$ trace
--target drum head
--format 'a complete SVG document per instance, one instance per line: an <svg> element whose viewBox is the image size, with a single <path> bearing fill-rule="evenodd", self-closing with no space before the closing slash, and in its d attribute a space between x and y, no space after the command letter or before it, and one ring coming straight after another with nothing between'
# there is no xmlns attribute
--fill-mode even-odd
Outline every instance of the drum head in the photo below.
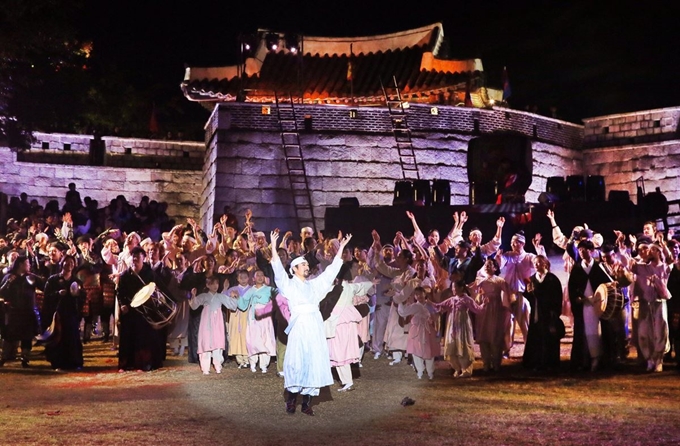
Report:
<svg viewBox="0 0 680 446"><path fill-rule="evenodd" d="M596 290L593 296L593 304L595 312L598 317L601 317L607 305L608 293L608 284L601 284Z"/></svg>
<svg viewBox="0 0 680 446"><path fill-rule="evenodd" d="M135 295L131 301L130 306L134 308L138 307L142 305L152 296L156 289L156 286L154 282L150 282L139 290Z"/></svg>

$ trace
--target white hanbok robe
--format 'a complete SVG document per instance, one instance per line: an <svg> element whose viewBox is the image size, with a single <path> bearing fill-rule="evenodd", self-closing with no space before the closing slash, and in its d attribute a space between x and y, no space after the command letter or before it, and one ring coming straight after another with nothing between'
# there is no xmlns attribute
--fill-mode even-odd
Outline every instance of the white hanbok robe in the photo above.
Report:
<svg viewBox="0 0 680 446"><path fill-rule="evenodd" d="M323 320L319 308L319 303L331 289L333 282L343 263L337 256L330 265L316 278L303 281L296 277L289 278L278 257L271 262L275 277L275 281L280 292L288 301L291 317L287 328L288 340L283 369L284 377L284 386L288 391L305 395L317 396L320 388L333 384L328 346L325 333Z"/></svg>

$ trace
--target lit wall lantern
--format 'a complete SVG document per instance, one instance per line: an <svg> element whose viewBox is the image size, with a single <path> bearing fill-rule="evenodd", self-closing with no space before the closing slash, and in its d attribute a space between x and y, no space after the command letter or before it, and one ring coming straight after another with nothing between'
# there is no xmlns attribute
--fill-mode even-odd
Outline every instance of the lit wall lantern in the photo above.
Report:
<svg viewBox="0 0 680 446"><path fill-rule="evenodd" d="M430 110L430 114L435 116L439 115L439 111L438 107L431 107Z"/></svg>
<svg viewBox="0 0 680 446"><path fill-rule="evenodd" d="M349 112L349 117L352 119L356 119L358 117L358 113L356 109L350 109Z"/></svg>
<svg viewBox="0 0 680 446"><path fill-rule="evenodd" d="M267 105L263 105L261 111L262 115L270 115L271 113L271 107Z"/></svg>

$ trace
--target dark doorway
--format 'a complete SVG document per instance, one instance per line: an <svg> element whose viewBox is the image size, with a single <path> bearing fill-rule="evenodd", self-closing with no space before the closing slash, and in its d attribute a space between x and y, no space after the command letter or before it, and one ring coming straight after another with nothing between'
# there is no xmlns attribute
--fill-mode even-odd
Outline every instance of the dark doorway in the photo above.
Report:
<svg viewBox="0 0 680 446"><path fill-rule="evenodd" d="M470 204L487 204L500 202L524 202L524 195L532 181L532 152L531 141L525 136L512 133L498 133L475 138L469 142L468 151L468 176L470 187Z"/></svg>

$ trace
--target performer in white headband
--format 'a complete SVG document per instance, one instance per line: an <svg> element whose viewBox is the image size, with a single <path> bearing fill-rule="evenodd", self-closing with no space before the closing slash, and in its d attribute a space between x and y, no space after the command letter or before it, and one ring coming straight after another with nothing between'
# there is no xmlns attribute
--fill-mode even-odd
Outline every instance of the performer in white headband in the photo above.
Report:
<svg viewBox="0 0 680 446"><path fill-rule="evenodd" d="M289 271L291 275L295 276L295 267L301 264L308 264L307 260L302 256L301 256L294 258L291 262L289 270Z"/></svg>
<svg viewBox="0 0 680 446"><path fill-rule="evenodd" d="M292 260L290 270L293 276L289 278L284 269L276 249L280 231L276 230L271 233L272 258L271 263L279 291L288 301L291 317L287 328L288 340L284 366L284 386L287 392L286 411L292 415L295 411L298 393L303 395L302 412L308 415L314 415L311 405L311 397L319 395L319 388L333 384L328 346L325 335L324 324L319 308L319 303L330 289L342 265L341 253L351 238L349 234L343 238L333 262L327 267L323 273L314 279L308 280L309 266L302 256Z"/></svg>

